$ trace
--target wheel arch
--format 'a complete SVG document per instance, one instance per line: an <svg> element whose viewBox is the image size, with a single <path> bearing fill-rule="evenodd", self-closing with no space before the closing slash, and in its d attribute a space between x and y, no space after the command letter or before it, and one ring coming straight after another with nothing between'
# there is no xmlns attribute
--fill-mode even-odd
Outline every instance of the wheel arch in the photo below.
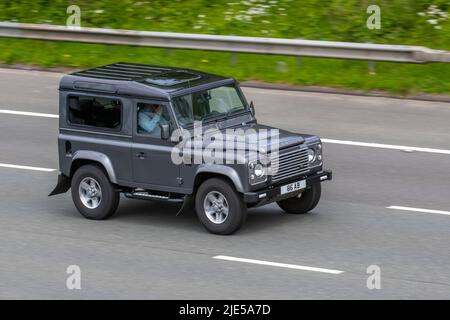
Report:
<svg viewBox="0 0 450 320"><path fill-rule="evenodd" d="M221 165L205 165L199 167L196 174L194 181L194 192L198 187L198 186L206 180L213 177L222 178L226 180L232 184L238 192L243 193L244 191L243 185L238 174L236 170L230 167Z"/></svg>
<svg viewBox="0 0 450 320"><path fill-rule="evenodd" d="M71 162L70 169L70 177L72 177L75 171L82 166L88 164L99 164L103 168L107 175L111 183L117 183L117 179L115 173L112 163L108 156L102 153L93 151L89 151L79 150L74 155Z"/></svg>

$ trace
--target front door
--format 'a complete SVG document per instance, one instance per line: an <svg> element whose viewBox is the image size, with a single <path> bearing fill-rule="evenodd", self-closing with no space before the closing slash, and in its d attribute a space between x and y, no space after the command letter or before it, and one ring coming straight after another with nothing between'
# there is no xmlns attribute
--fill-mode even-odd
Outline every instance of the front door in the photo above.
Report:
<svg viewBox="0 0 450 320"><path fill-rule="evenodd" d="M174 120L168 104L163 102L141 101L137 101L135 105L134 120L134 129L132 150L133 162L133 178L135 183L139 184L142 188L164 191L176 191L174 188L180 187L180 171L179 167L171 161L171 152L175 144L168 139L162 139L160 124L166 124L170 126L170 132L176 128Z"/></svg>

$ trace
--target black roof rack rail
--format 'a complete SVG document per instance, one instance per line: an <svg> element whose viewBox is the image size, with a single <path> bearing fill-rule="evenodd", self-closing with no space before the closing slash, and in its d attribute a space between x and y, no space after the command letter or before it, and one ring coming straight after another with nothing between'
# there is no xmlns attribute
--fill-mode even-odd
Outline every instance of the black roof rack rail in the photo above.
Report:
<svg viewBox="0 0 450 320"><path fill-rule="evenodd" d="M74 88L86 90L113 90L114 87L117 94L124 94L146 96L152 96L164 98L174 94L181 94L194 88L203 88L213 83L220 85L225 82L230 83L233 79L200 71L184 68L158 66L121 62L111 64L74 72L67 76L60 84L60 89L64 90ZM99 86L94 85L95 81L99 83ZM76 86L76 81L82 81Z"/></svg>

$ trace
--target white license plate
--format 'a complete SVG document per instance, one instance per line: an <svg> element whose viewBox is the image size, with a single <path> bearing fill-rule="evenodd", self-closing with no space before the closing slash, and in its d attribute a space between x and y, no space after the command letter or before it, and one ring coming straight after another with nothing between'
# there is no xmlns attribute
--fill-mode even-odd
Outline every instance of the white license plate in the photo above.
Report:
<svg viewBox="0 0 450 320"><path fill-rule="evenodd" d="M294 192L306 188L306 180L302 180L300 181L299 181L285 185L281 187L281 195L288 193Z"/></svg>

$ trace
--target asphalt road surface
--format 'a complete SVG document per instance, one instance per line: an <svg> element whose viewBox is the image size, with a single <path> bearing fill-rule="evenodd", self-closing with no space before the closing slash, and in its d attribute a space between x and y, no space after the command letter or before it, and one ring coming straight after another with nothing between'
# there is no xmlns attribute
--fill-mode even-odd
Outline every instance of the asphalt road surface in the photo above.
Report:
<svg viewBox="0 0 450 320"><path fill-rule="evenodd" d="M301 216L283 214L276 204L249 210L248 221L239 232L231 236L216 236L205 232L193 212L176 217L178 205L122 198L118 213L108 221L88 221L78 214L68 193L50 198L46 196L56 183L57 172L45 169L57 169L57 132L58 84L61 74L2 69L0 73L0 298L79 299L101 298L190 299L402 299L419 298L450 299L450 104L434 102L254 89L245 89L246 96L254 101L259 122L299 132L319 134L324 139L325 165L334 171L334 180L324 184L322 201L312 214ZM68 290L66 285L68 265L78 265L81 270L81 290ZM380 267L381 289L368 289L368 267L372 265Z"/></svg>

